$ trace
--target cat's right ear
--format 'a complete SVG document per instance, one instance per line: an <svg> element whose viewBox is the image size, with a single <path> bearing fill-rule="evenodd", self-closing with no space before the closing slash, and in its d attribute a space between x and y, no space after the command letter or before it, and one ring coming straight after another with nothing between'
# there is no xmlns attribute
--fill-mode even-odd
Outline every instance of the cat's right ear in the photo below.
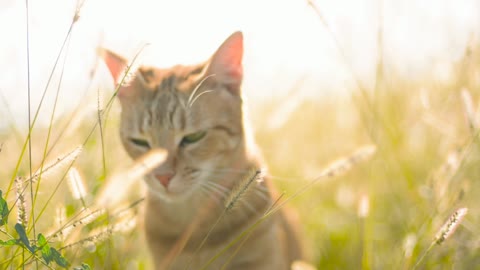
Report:
<svg viewBox="0 0 480 270"><path fill-rule="evenodd" d="M127 60L119 55L108 50L103 48L99 48L98 51L99 54L106 64L111 74L116 86L119 84L124 74L128 64Z"/></svg>

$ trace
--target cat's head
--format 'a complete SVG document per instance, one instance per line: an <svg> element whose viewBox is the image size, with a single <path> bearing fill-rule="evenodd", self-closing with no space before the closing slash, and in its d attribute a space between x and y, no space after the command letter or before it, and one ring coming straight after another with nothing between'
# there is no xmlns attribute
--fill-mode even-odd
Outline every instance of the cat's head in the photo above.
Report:
<svg viewBox="0 0 480 270"><path fill-rule="evenodd" d="M242 63L243 49L243 37L241 32L236 32L225 41L207 62L198 65L186 66L176 66L166 69L151 67L141 67L134 71L134 76L125 84L119 85L117 95L122 107L120 133L123 144L129 155L134 159L154 148L162 148L168 151L167 161L144 178L150 190L161 197L170 198L181 197L198 189L208 189L206 182L219 180L222 176L221 171L241 166L245 155L245 144L241 94L240 89L243 73ZM103 49L102 55L115 82L122 81L129 62L122 57Z"/></svg>

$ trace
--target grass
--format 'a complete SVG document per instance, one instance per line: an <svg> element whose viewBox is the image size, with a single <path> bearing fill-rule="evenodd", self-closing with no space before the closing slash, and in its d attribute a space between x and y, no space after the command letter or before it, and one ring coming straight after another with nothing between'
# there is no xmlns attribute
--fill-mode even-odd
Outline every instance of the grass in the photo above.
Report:
<svg viewBox="0 0 480 270"><path fill-rule="evenodd" d="M459 207L469 207L469 212L459 230L443 244L435 247L422 262L419 269L441 269L452 266L459 269L469 269L478 264L478 237L475 229L479 187L475 180L479 172L476 166L479 156L477 135L469 130L459 95L455 97L448 85L430 92L436 101L429 110L423 109L417 95L422 88L420 84L408 89L408 93L398 93L399 89L390 90L393 97L383 98L380 113L392 134L377 122L367 123L373 127L366 129L360 115L351 103L342 101L305 101L280 130L259 130L258 137L269 162L271 172L286 179L277 182L288 191L302 184L302 179L317 176L322 165L361 142L369 141L377 144L377 154L372 162L361 165L352 172L333 181L320 182L293 202L301 214L307 240L311 239L311 253L319 269L358 269L358 265L362 265L362 269L410 269L430 245L444 222ZM365 195L369 202L368 214L359 215L358 210ZM429 119L433 116L446 126L433 126ZM263 115L271 115L271 110ZM342 121L349 121L347 126Z"/></svg>
<svg viewBox="0 0 480 270"><path fill-rule="evenodd" d="M392 72L385 74L389 64L379 60L377 82L371 90L360 86L351 90L351 96L325 96L305 100L275 99L252 106L255 135L268 163L269 171L284 196L264 217L277 210L287 201L298 209L311 263L320 269L473 269L480 264L479 208L480 202L480 146L478 137L480 124L480 100L478 75L480 71L480 44L471 44L462 59L455 63L451 79L440 81L429 75L411 81ZM0 134L0 190L8 209L0 199L0 269L40 268L53 269L67 264L80 269L151 269L147 249L140 229L142 196L141 188L134 188L106 210L103 206L105 192L119 187L117 175L129 168L145 167L132 163L121 148L117 135L119 105L111 102L114 95L107 95L103 101L95 94L84 102L99 104L96 111L79 111L57 118L46 127L34 126L31 135L12 122L9 130ZM347 155L365 143L376 145L376 153L370 161L346 165L355 158ZM295 110L286 113L280 109L293 103ZM350 171L337 175L341 168ZM140 182L130 180L133 185L141 186ZM75 15L72 25L79 18Z"/></svg>

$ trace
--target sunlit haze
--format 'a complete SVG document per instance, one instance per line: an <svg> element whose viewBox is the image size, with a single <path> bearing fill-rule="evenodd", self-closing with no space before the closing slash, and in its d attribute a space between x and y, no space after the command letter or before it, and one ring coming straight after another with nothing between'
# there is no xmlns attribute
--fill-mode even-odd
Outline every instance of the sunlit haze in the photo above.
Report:
<svg viewBox="0 0 480 270"><path fill-rule="evenodd" d="M241 29L245 36L245 75L244 88L250 102L260 101L272 96L281 97L295 88L299 96L308 97L344 92L352 86L352 73L345 67L352 64L354 73L367 85L372 84L379 50L378 33L382 29L382 50L386 62L404 76L413 78L427 72L436 76L441 80L448 79L450 64L463 55L467 43L480 36L480 2L473 0L456 1L440 0L418 0L392 1L369 0L313 1L321 12L327 27L305 0L248 0L236 1L214 0L195 1L181 0L171 1L127 0L86 0L80 10L80 18L75 25L66 49L67 60L63 66L65 52L61 58L46 97L45 109L52 107L62 70L64 71L59 98L60 112L75 106L86 91L95 92L99 88L107 89L113 86L104 66L99 62L93 85L89 86L90 76L96 61L96 47L104 46L131 59L143 45L149 43L141 58L143 62L164 67L179 63L187 64L206 60L229 34ZM26 10L24 0L1 0L0 5L0 36L0 94L0 128L5 125L4 119L12 119L22 126L26 125L27 104ZM78 3L71 0L30 1L30 73L33 110L37 106ZM41 119L46 120L50 115L42 112ZM342 52L346 57L347 62L341 57ZM331 34L337 38L338 45Z"/></svg>

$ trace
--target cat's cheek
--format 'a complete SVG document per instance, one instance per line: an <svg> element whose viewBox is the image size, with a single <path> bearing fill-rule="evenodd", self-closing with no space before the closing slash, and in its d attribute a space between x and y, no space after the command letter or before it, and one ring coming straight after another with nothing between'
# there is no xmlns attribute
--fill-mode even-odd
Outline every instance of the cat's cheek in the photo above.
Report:
<svg viewBox="0 0 480 270"><path fill-rule="evenodd" d="M178 197L179 196L188 194L189 187L186 186L184 181L183 183L181 180L182 179L172 179L168 188L168 193L170 196L174 196Z"/></svg>
<svg viewBox="0 0 480 270"><path fill-rule="evenodd" d="M124 149L131 158L134 159L137 157L138 157L138 153L136 153L136 152L128 141L127 137L121 132L120 131L121 142L123 146Z"/></svg>
<svg viewBox="0 0 480 270"><path fill-rule="evenodd" d="M144 154L144 151L141 151L136 148L137 147L132 147L130 144L126 143L125 142L124 147L129 156L134 160L135 160L143 154Z"/></svg>
<svg viewBox="0 0 480 270"><path fill-rule="evenodd" d="M229 160L232 156L232 155L238 147L240 143L240 141L236 138L230 138L227 140L218 141L216 145L215 151L213 151L212 156L212 157L217 158Z"/></svg>

